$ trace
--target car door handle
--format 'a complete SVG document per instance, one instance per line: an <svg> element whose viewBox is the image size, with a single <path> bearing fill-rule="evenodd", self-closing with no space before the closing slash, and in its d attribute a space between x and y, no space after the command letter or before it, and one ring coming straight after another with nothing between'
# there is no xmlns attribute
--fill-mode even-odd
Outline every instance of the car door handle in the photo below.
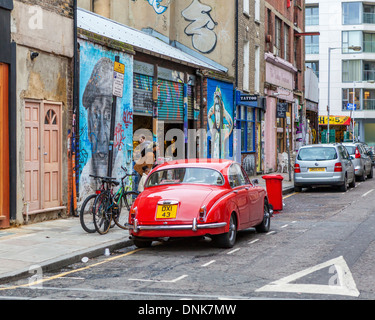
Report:
<svg viewBox="0 0 375 320"><path fill-rule="evenodd" d="M233 190L233 191L236 195L238 192L238 190Z"/></svg>

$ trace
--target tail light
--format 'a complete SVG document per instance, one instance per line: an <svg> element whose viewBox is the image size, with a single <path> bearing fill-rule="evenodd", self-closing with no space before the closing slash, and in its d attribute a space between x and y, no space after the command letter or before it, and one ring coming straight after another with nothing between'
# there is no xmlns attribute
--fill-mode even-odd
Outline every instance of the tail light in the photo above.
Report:
<svg viewBox="0 0 375 320"><path fill-rule="evenodd" d="M342 172L342 165L339 161L339 163L336 163L334 168L334 172Z"/></svg>
<svg viewBox="0 0 375 320"><path fill-rule="evenodd" d="M203 205L199 210L199 220L202 222L204 222L206 218L206 215L207 211L206 206Z"/></svg>
<svg viewBox="0 0 375 320"><path fill-rule="evenodd" d="M300 165L299 164L295 164L294 167L294 172L297 173L301 173Z"/></svg>
<svg viewBox="0 0 375 320"><path fill-rule="evenodd" d="M356 159L361 158L361 155L359 151L358 146L355 151L355 157Z"/></svg>
<svg viewBox="0 0 375 320"><path fill-rule="evenodd" d="M99 195L101 192L101 190L96 190L96 194Z"/></svg>
<svg viewBox="0 0 375 320"><path fill-rule="evenodd" d="M131 223L133 222L137 214L137 209L138 211L137 207L132 207L129 213L129 215L131 219Z"/></svg>

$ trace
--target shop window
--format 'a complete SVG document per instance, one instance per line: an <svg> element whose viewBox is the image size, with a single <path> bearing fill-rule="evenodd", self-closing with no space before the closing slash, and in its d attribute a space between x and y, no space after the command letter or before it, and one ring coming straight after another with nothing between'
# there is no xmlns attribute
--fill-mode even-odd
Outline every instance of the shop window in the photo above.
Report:
<svg viewBox="0 0 375 320"><path fill-rule="evenodd" d="M255 150L255 109L250 107L242 106L237 106L237 128L241 130L241 152L254 152Z"/></svg>

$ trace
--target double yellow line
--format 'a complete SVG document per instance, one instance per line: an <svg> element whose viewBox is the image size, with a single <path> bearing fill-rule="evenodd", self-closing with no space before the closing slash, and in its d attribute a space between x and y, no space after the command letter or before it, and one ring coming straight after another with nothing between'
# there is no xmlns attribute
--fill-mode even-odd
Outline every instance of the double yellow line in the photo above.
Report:
<svg viewBox="0 0 375 320"><path fill-rule="evenodd" d="M87 270L94 267L113 261L133 254L144 249L137 249L121 255L108 258L100 262L67 272L61 273L51 277L35 281L31 283L26 284L7 287L1 288L0 286L0 291L11 290L17 289L19 288L34 287L46 282L64 277L81 271Z"/></svg>

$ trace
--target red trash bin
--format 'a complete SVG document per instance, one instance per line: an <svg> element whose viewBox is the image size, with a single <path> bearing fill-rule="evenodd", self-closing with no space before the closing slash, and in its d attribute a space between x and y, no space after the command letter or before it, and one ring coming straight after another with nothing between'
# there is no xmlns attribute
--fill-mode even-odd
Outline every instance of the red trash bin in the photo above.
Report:
<svg viewBox="0 0 375 320"><path fill-rule="evenodd" d="M282 184L283 176L279 175L266 175L261 177L266 181L266 188L267 190L269 203L273 206L273 210L283 210L282 188Z"/></svg>

